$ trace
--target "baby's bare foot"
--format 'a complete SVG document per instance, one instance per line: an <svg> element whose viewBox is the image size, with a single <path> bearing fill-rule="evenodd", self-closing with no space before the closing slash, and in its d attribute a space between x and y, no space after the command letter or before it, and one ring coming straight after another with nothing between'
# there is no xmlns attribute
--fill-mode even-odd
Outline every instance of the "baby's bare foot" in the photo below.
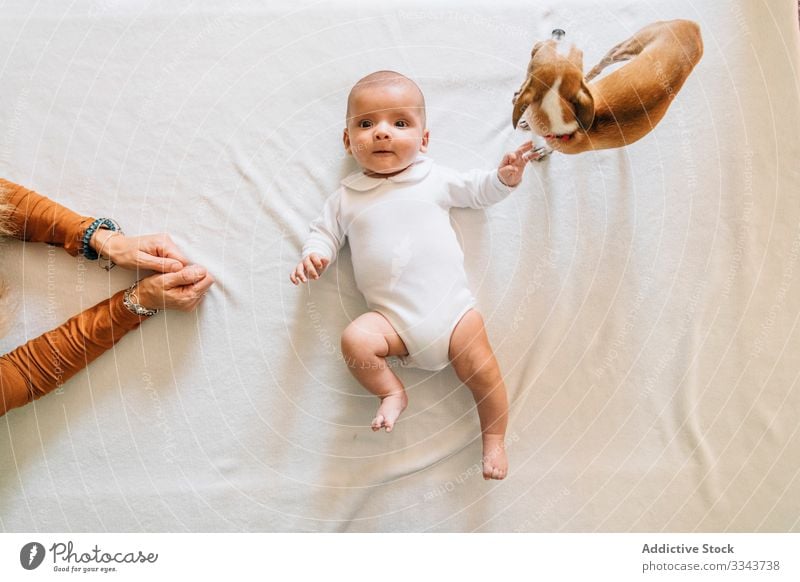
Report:
<svg viewBox="0 0 800 582"><path fill-rule="evenodd" d="M407 396L404 390L382 398L381 403L375 417L371 424L372 431L377 431L384 427L387 433L392 431L396 420L406 407L408 402Z"/></svg>
<svg viewBox="0 0 800 582"><path fill-rule="evenodd" d="M492 479L502 480L506 477L508 470L508 463L504 445L504 435L483 434L483 476L485 480Z"/></svg>

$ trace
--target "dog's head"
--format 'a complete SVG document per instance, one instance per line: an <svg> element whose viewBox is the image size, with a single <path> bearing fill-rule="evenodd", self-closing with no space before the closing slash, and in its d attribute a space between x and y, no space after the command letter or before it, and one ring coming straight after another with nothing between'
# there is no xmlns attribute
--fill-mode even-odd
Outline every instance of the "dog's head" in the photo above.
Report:
<svg viewBox="0 0 800 582"><path fill-rule="evenodd" d="M594 99L584 79L583 70L583 52L563 40L563 30L554 30L552 39L539 42L533 47L525 81L515 95L512 120L515 129L522 118L532 131L551 140L569 139L580 128L585 130L590 127L594 119Z"/></svg>

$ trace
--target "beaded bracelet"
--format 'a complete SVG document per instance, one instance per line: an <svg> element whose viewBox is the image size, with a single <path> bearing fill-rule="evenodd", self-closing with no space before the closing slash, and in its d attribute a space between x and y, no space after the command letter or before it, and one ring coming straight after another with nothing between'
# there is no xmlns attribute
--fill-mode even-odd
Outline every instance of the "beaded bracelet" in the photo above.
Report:
<svg viewBox="0 0 800 582"><path fill-rule="evenodd" d="M91 223L87 228L82 239L82 255L88 260L97 260L99 256L98 253L91 248L90 243L92 237L97 229L100 228L115 231L122 233L121 229L118 223L112 219L108 218L98 218Z"/></svg>

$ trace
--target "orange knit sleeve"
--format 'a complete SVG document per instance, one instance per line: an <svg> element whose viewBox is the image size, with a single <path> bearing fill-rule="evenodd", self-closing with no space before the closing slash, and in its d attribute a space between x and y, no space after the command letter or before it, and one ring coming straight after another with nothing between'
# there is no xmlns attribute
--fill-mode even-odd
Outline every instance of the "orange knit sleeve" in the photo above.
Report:
<svg viewBox="0 0 800 582"><path fill-rule="evenodd" d="M110 298L79 314L58 327L28 342L0 358L0 416L11 409L25 404L46 394L61 385L111 347L127 332L139 326L143 318L134 314L123 306L123 290ZM94 219L79 215L47 198L16 184L0 179L0 193L5 198L6 224L14 237L33 242L43 242L60 246L74 256L81 252L83 232Z"/></svg>
<svg viewBox="0 0 800 582"><path fill-rule="evenodd" d="M134 314L124 307L123 300L124 291L120 291L112 297L77 315L58 327L28 342L0 358L0 417L9 410L23 405L48 393L61 385L111 347L127 332L139 326L143 318Z"/></svg>
<svg viewBox="0 0 800 582"><path fill-rule="evenodd" d="M62 247L70 254L75 256L82 252L82 238L85 230L93 221L93 217L84 217L49 199L12 182L0 179L0 191L4 191L10 212L8 221L14 236L23 240L33 242L42 242Z"/></svg>

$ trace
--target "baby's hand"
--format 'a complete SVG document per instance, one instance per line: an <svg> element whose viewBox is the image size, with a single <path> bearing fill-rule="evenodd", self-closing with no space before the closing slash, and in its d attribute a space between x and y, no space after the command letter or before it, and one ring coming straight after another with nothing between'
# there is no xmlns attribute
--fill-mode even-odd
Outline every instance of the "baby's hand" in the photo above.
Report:
<svg viewBox="0 0 800 582"><path fill-rule="evenodd" d="M533 142L527 142L520 147L514 152L506 154L503 158L498 169L498 174L501 181L506 185L510 187L515 187L521 182L527 162L532 159L529 153L533 147Z"/></svg>
<svg viewBox="0 0 800 582"><path fill-rule="evenodd" d="M290 279L293 284L297 286L300 282L307 283L307 276L313 279L318 279L329 264L330 260L320 256L316 253L311 253L301 261L290 275Z"/></svg>

